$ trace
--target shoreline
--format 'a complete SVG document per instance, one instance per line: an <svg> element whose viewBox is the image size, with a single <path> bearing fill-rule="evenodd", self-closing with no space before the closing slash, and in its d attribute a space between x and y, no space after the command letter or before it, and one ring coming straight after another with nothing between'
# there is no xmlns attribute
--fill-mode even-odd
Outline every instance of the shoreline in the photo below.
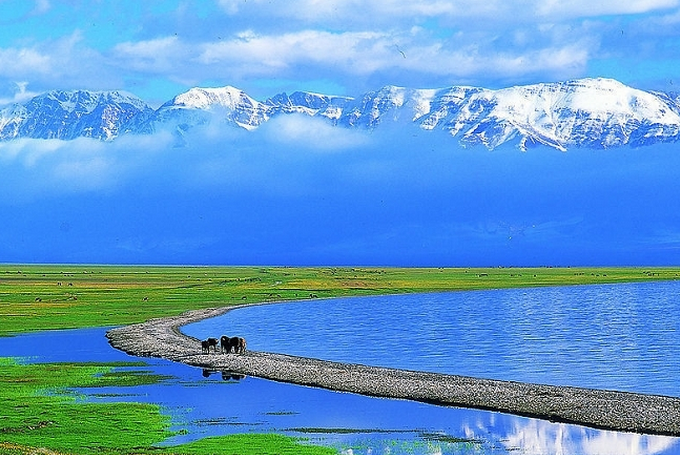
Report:
<svg viewBox="0 0 680 455"><path fill-rule="evenodd" d="M233 309L252 305L247 304L219 308L189 311L174 317L152 319L146 322L112 329L106 332L109 343L115 348L139 357L157 357L201 368L226 371L278 381L384 398L412 400L431 404L488 410L558 422L581 425L599 429L659 435L680 436L680 398L635 393L474 378L463 376L343 363L249 350L243 354L202 354L200 341L181 332L181 326L223 314Z"/></svg>

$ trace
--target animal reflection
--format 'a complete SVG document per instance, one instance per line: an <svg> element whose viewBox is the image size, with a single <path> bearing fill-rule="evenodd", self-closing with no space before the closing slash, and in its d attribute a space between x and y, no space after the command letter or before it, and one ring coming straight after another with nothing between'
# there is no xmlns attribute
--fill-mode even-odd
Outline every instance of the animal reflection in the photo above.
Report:
<svg viewBox="0 0 680 455"><path fill-rule="evenodd" d="M219 373L221 374L221 379L225 381L239 381L245 379L246 375L235 373L228 371L223 371L207 369L202 369L202 376L205 378L209 378L211 375Z"/></svg>
<svg viewBox="0 0 680 455"><path fill-rule="evenodd" d="M222 379L225 381L233 380L234 381L239 381L245 378L247 376L240 374L223 371L222 374Z"/></svg>
<svg viewBox="0 0 680 455"><path fill-rule="evenodd" d="M218 340L215 338L208 338L208 339L201 341L202 353L208 353L210 352L210 348L212 345L213 349L213 350L216 354L216 349L218 344Z"/></svg>
<svg viewBox="0 0 680 455"><path fill-rule="evenodd" d="M228 337L223 335L220 339L220 345L222 353L229 353L233 352L239 354L243 354L246 350L246 340L241 337Z"/></svg>

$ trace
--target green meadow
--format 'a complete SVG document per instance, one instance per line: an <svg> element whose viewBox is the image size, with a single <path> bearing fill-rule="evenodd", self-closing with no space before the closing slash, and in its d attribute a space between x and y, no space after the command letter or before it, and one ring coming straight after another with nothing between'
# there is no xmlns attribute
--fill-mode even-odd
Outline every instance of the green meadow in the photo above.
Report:
<svg viewBox="0 0 680 455"><path fill-rule="evenodd" d="M500 288L669 280L680 278L680 268L352 268L100 266L80 265L1 265L0 270L0 336L10 336L31 331L124 325L157 317L175 315L187 310L250 303L313 299L355 295L393 294ZM108 364L70 363L26 365L21 359L1 357L0 365L0 455L44 453L69 454L135 454L150 453L173 454L317 454L336 453L333 449L308 445L297 439L275 434L246 434L211 438L180 446L160 448L156 445L171 435L168 419L155 404L93 403L79 399L73 388L134 385L164 380L138 368L141 364Z"/></svg>
<svg viewBox="0 0 680 455"><path fill-rule="evenodd" d="M448 269L394 268L298 268L276 267L207 267L79 266L35 265L9 266L0 266L0 336L42 330L122 325L144 321L154 317L177 315L186 310L248 303L359 295L391 294L520 287L667 280L680 278L680 268L452 268Z"/></svg>

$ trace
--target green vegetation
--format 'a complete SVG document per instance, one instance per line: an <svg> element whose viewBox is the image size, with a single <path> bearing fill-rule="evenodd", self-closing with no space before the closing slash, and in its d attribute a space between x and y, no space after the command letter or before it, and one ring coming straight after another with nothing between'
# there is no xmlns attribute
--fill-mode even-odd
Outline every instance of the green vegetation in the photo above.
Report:
<svg viewBox="0 0 680 455"><path fill-rule="evenodd" d="M0 269L0 337L39 330L123 325L178 314L186 310L247 303L346 296L520 287L670 280L680 278L680 268L453 268L449 269L355 268L77 266L46 265L2 265ZM80 387L121 386L148 383L164 379L143 371L124 369L138 364L24 364L11 359L0 359L0 455L49 454L202 454L310 454L337 453L334 449L308 445L297 439L275 434L249 434L210 438L175 447L154 447L170 435L167 416L162 415L157 405L131 403L93 403L84 401L70 390ZM468 441L446 441L458 444Z"/></svg>
<svg viewBox="0 0 680 455"><path fill-rule="evenodd" d="M5 358L0 363L0 386L2 393L0 404L0 415L4 416L0 424L0 440L19 451L18 447L44 447L61 452L80 453L111 452L115 449L123 453L129 453L141 447L148 447L169 437L169 418L161 414L158 406L149 404L127 403L86 403L72 392L67 392L67 388L87 387L120 386L155 382L161 378L137 373L127 374L114 368L128 366L130 364L80 364L64 363L42 364L24 364Z"/></svg>
<svg viewBox="0 0 680 455"><path fill-rule="evenodd" d="M0 336L38 330L123 325L176 314L192 309L248 303L355 295L383 294L580 284L586 284L679 279L680 268L454 268L432 269L406 268L298 268L276 267L161 267L21 265L0 265Z"/></svg>
<svg viewBox="0 0 680 455"><path fill-rule="evenodd" d="M11 358L0 358L0 388L2 395L0 402L0 455L11 455L43 453L116 454L202 454L213 453L246 455L253 454L307 454L312 455L336 453L333 449L303 444L297 439L275 434L249 434L210 438L176 447L152 447L173 434L169 430L169 417L162 415L157 405L136 403L86 403L72 388L115 386L120 387L154 383L165 378L140 370L129 370L122 367L144 366L144 363L69 363L25 364Z"/></svg>

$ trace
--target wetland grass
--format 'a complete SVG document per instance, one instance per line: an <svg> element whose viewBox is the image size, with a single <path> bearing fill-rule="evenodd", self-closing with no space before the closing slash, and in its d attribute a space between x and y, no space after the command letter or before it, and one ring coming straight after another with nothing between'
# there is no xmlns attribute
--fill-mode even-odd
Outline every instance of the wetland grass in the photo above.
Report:
<svg viewBox="0 0 680 455"><path fill-rule="evenodd" d="M245 455L254 454L290 454L317 455L335 453L332 449L303 444L299 439L273 434L249 434L211 438L175 447L156 447L173 433L169 430L169 418L161 413L158 405L137 403L93 403L82 400L72 389L112 386L119 387L154 383L166 378L140 370L126 370L125 367L140 367L144 363L47 363L27 364L13 358L0 358L0 387L3 399L0 403L0 455L47 454L145 454L193 454L198 455L216 453Z"/></svg>
<svg viewBox="0 0 680 455"><path fill-rule="evenodd" d="M4 416L0 424L0 441L12 447L6 450L17 450L21 447L41 447L59 452L74 453L110 453L117 451L128 453L141 447L148 447L170 437L169 417L162 415L158 406L151 404L129 403L90 403L83 400L72 389L77 388L147 384L163 379L156 376L115 370L119 368L139 365L117 363L105 364L51 363L26 364L11 358L3 358L0 362L0 386L2 393L0 404L0 415ZM0 445L0 454L4 450Z"/></svg>
<svg viewBox="0 0 680 455"><path fill-rule="evenodd" d="M680 268L351 268L225 267L186 267L51 265L1 265L0 270L0 336L47 330L124 325L145 321L151 318L177 315L188 310L248 303L348 296L543 286L670 280L679 279ZM121 386L164 379L140 371L120 369L139 364L24 364L14 359L0 359L0 433L0 455L47 454L196 454L315 454L338 453L335 449L308 445L297 439L275 434L246 434L209 438L175 447L155 446L170 435L168 419L156 405L131 403L88 403L69 391L80 387Z"/></svg>

